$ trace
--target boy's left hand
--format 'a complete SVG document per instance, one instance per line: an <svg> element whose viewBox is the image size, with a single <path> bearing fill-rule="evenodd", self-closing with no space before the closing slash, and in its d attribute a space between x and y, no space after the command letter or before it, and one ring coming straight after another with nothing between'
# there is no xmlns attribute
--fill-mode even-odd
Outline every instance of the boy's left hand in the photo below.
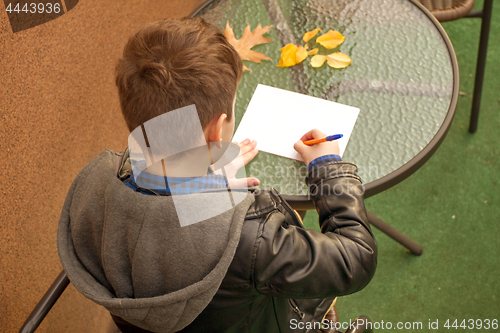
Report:
<svg viewBox="0 0 500 333"><path fill-rule="evenodd" d="M249 162L256 156L258 152L257 145L257 141L253 140L246 139L240 143L232 142L239 145L240 151L239 155L229 163L223 167L224 168L229 185L230 188L241 188L257 186L260 184L260 180L254 177L242 178L238 179L236 176L238 170L245 166Z"/></svg>

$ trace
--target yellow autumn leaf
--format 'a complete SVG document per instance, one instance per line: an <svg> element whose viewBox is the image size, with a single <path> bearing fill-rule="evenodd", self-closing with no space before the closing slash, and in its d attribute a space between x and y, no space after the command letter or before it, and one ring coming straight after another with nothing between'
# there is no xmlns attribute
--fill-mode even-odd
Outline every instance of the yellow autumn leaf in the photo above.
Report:
<svg viewBox="0 0 500 333"><path fill-rule="evenodd" d="M310 62L311 66L317 68L317 67L321 67L325 61L326 60L326 56L325 55L321 55L317 54L312 57Z"/></svg>
<svg viewBox="0 0 500 333"><path fill-rule="evenodd" d="M301 62L306 59L308 55L308 51L302 46L299 46L296 55L296 64L300 63Z"/></svg>
<svg viewBox="0 0 500 333"><path fill-rule="evenodd" d="M316 39L316 43L318 43L328 49L332 49L336 47L344 42L345 38L340 32L336 31L329 30L328 32L320 36Z"/></svg>
<svg viewBox="0 0 500 333"><path fill-rule="evenodd" d="M291 43L289 44L279 50L282 51L279 63L276 67L290 67L296 64L296 55L298 50L297 46Z"/></svg>
<svg viewBox="0 0 500 333"><path fill-rule="evenodd" d="M340 52L336 52L328 55L326 57L327 62L329 66L337 69L341 69L346 67L349 66L352 61L350 57L345 54Z"/></svg>
<svg viewBox="0 0 500 333"><path fill-rule="evenodd" d="M310 62L311 66L317 68L322 66L326 60L329 66L337 69L341 69L349 66L352 61L349 56L345 54L340 52L336 52L328 55L320 55L318 54L312 57Z"/></svg>
<svg viewBox="0 0 500 333"><path fill-rule="evenodd" d="M307 54L309 55L313 55L317 54L319 50L318 48L313 48L315 49L309 50Z"/></svg>
<svg viewBox="0 0 500 333"><path fill-rule="evenodd" d="M311 31L306 32L303 37L303 41L306 43L317 34L318 31L322 31L321 30L320 28L317 28Z"/></svg>

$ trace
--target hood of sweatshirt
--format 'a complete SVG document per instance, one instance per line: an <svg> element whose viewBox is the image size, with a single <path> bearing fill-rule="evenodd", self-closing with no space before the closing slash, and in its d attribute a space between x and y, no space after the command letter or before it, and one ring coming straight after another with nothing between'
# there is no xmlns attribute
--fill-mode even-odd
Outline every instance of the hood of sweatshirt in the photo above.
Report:
<svg viewBox="0 0 500 333"><path fill-rule="evenodd" d="M57 242L59 257L65 271L73 285L86 297L134 325L155 332L175 332L189 325L209 303L218 289L234 256L247 210L254 200L254 196L247 191L231 191L223 190L172 197L145 195L128 188L116 175L121 155L105 149L81 170L71 185L64 204L58 228ZM182 227L178 215L180 207L183 213L206 211L208 219Z"/></svg>

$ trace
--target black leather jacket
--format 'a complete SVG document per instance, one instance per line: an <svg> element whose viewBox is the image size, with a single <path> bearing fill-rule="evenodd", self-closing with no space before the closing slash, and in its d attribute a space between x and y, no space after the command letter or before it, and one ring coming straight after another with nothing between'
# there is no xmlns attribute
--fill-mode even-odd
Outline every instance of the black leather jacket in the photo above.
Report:
<svg viewBox="0 0 500 333"><path fill-rule="evenodd" d="M317 330L298 329L300 323L321 322L335 297L354 293L364 288L374 276L377 260L377 246L369 225L363 199L363 189L355 164L342 161L320 164L309 171L306 181L318 213L321 232L305 229L297 214L275 189L254 192L255 201L247 212L240 239L234 258L218 291L210 303L196 319L181 332L260 332L317 332ZM113 318L123 332L147 332L129 324L118 317Z"/></svg>
<svg viewBox="0 0 500 333"><path fill-rule="evenodd" d="M321 232L306 230L295 212L276 190L261 191L247 213L237 251L226 276L211 303L183 332L302 332L295 323L302 322L322 321L335 297L353 293L365 287L373 277L376 268L377 256L376 242L371 232L363 200L363 190L355 165L348 162L325 163L311 170L305 178L318 212Z"/></svg>

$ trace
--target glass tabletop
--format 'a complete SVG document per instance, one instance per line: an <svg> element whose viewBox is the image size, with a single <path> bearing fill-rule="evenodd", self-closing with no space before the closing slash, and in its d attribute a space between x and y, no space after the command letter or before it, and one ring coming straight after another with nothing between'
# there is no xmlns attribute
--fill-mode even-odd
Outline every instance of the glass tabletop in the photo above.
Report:
<svg viewBox="0 0 500 333"><path fill-rule="evenodd" d="M258 83L298 92L357 107L360 113L342 159L356 163L364 185L390 174L414 158L436 135L449 111L454 87L454 74L449 47L434 23L418 6L407 0L215 0L197 14L222 30L228 21L234 30L236 37L240 38L246 25L250 24L252 31L258 24L274 26L265 36L274 39L268 43L255 46L253 50L264 53L273 60L256 63L243 61L253 72L245 72L238 89L235 110L237 127ZM288 68L276 67L280 57L280 48L289 43L303 46L302 37L304 33L316 28L340 31L346 38L339 51L351 56L352 62L349 67L339 70L324 65L320 68L313 68L308 64L309 58L301 64ZM247 175L258 177L261 181L261 188L273 187L283 194L292 195L307 195L307 188L303 181L307 171L303 163L259 151L255 159L246 166Z"/></svg>

